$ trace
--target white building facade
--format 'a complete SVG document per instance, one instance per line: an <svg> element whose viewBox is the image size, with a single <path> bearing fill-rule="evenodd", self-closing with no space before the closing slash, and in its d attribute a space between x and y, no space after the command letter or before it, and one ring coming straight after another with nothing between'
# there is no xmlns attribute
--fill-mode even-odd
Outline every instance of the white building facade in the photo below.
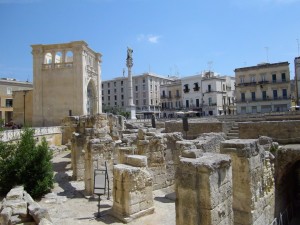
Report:
<svg viewBox="0 0 300 225"><path fill-rule="evenodd" d="M192 110L199 116L209 116L226 115L235 114L235 99L234 95L235 87L234 85L235 79L234 77L226 76L221 76L213 72L209 71L198 75L182 78L183 99L183 108L186 110Z"/></svg>
<svg viewBox="0 0 300 225"><path fill-rule="evenodd" d="M132 76L133 99L136 109L137 118L150 118L153 113L157 116L160 116L161 105L160 86L175 79L171 78L167 78L151 73L142 73L144 74ZM102 102L103 110L109 109L113 107L118 107L125 111L128 106L129 91L128 86L128 77L118 77L112 80L102 81Z"/></svg>

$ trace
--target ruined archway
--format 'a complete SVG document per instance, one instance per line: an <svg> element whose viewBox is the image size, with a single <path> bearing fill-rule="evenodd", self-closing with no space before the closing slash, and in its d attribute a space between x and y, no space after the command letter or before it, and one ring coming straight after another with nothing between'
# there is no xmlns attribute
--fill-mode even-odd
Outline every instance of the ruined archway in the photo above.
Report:
<svg viewBox="0 0 300 225"><path fill-rule="evenodd" d="M275 179L276 183L275 190L275 214L278 219L282 213L286 213L286 211L293 211L295 212L300 209L300 204L299 206L300 200L300 145L295 144L291 145L287 145L280 148L277 153L275 170L276 174ZM289 219L290 219L292 215L289 215Z"/></svg>
<svg viewBox="0 0 300 225"><path fill-rule="evenodd" d="M88 115L92 115L96 114L97 110L96 92L96 88L93 80L90 80L87 87L87 113Z"/></svg>

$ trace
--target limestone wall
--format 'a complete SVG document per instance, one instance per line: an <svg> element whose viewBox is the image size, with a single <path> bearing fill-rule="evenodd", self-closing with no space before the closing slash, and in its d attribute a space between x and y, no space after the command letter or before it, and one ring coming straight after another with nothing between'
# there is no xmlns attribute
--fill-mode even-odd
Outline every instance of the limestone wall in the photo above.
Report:
<svg viewBox="0 0 300 225"><path fill-rule="evenodd" d="M256 139L246 139L244 140L236 139L234 140L228 140L221 143L221 153L230 155L232 160L233 193L233 200L234 222L235 225L253 225L270 224L274 218L274 206L275 202L274 189L274 181L270 163L266 159L267 154L262 146L258 142Z"/></svg>
<svg viewBox="0 0 300 225"><path fill-rule="evenodd" d="M186 140L187 139L191 139L195 138L201 134L205 133L216 132L225 132L229 129L226 123L225 122L221 122L213 121L208 122L193 120L189 120L189 131L187 132L183 131L182 121L166 121L165 124L165 132L167 133L178 132L182 132ZM187 134L187 138L186 135L186 133Z"/></svg>
<svg viewBox="0 0 300 225"><path fill-rule="evenodd" d="M134 219L154 212L153 201L153 179L151 175L146 168L147 166L147 157L143 156L129 155L125 157L126 164L115 165L114 168L113 197L114 195L113 203L112 214L124 222L129 222Z"/></svg>
<svg viewBox="0 0 300 225"><path fill-rule="evenodd" d="M176 172L176 225L194 225L198 224L205 225L229 225L233 224L232 197L232 174L230 162L231 162L230 157L225 155L209 153L205 153L198 158L196 153L194 154L185 154L186 156L191 155L194 157L190 158L186 158L182 157Z"/></svg>
<svg viewBox="0 0 300 225"><path fill-rule="evenodd" d="M267 136L273 138L273 140L281 144L286 144L299 143L300 139L300 120L297 120L293 121L271 121L251 122L247 122L239 123L239 137L242 139L255 139L259 137L260 136Z"/></svg>

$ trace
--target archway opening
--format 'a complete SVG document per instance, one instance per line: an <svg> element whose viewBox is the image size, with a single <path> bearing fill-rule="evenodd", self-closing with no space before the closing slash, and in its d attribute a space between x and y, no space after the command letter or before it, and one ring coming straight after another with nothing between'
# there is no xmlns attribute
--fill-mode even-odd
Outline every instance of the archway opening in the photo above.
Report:
<svg viewBox="0 0 300 225"><path fill-rule="evenodd" d="M276 186L276 217L278 218L282 218L282 220L287 222L291 220L293 217L298 216L294 213L300 210L300 161L296 161L298 162L287 164L286 169L286 170L280 179L280 180Z"/></svg>
<svg viewBox="0 0 300 225"><path fill-rule="evenodd" d="M89 115L93 115L97 113L97 101L96 90L94 82L91 80L88 85L87 88L87 114Z"/></svg>

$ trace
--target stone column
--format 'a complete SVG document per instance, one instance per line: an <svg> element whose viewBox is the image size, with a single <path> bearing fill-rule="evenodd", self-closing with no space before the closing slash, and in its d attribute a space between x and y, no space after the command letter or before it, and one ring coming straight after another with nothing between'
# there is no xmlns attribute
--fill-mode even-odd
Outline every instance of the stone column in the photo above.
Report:
<svg viewBox="0 0 300 225"><path fill-rule="evenodd" d="M132 80L131 69L133 65L133 63L132 54L133 50L129 48L127 48L127 56L126 65L128 69L128 83L129 95L129 99L128 106L131 114L130 117L132 119L136 119L136 113L135 106L133 102L133 95Z"/></svg>
<svg viewBox="0 0 300 225"><path fill-rule="evenodd" d="M113 196L113 203L112 214L123 222L127 223L131 221L136 218L153 213L154 212L153 201L153 196L152 177L150 173L146 170L147 162L147 156L131 155L127 155L125 160L127 165L123 164L115 165L114 167Z"/></svg>
<svg viewBox="0 0 300 225"><path fill-rule="evenodd" d="M274 186L273 182L266 182L265 176L268 176L267 172L269 166L265 159L265 151L256 139L234 139L232 140L227 140L221 143L221 153L230 155L232 160L233 191L233 200L234 222L235 225L253 225L270 224L274 218Z"/></svg>
<svg viewBox="0 0 300 225"><path fill-rule="evenodd" d="M176 225L233 225L232 194L231 190L232 186L232 177L231 160L229 156L211 153L203 153L203 155L197 150L185 150L180 161L176 171L175 181L176 201Z"/></svg>

